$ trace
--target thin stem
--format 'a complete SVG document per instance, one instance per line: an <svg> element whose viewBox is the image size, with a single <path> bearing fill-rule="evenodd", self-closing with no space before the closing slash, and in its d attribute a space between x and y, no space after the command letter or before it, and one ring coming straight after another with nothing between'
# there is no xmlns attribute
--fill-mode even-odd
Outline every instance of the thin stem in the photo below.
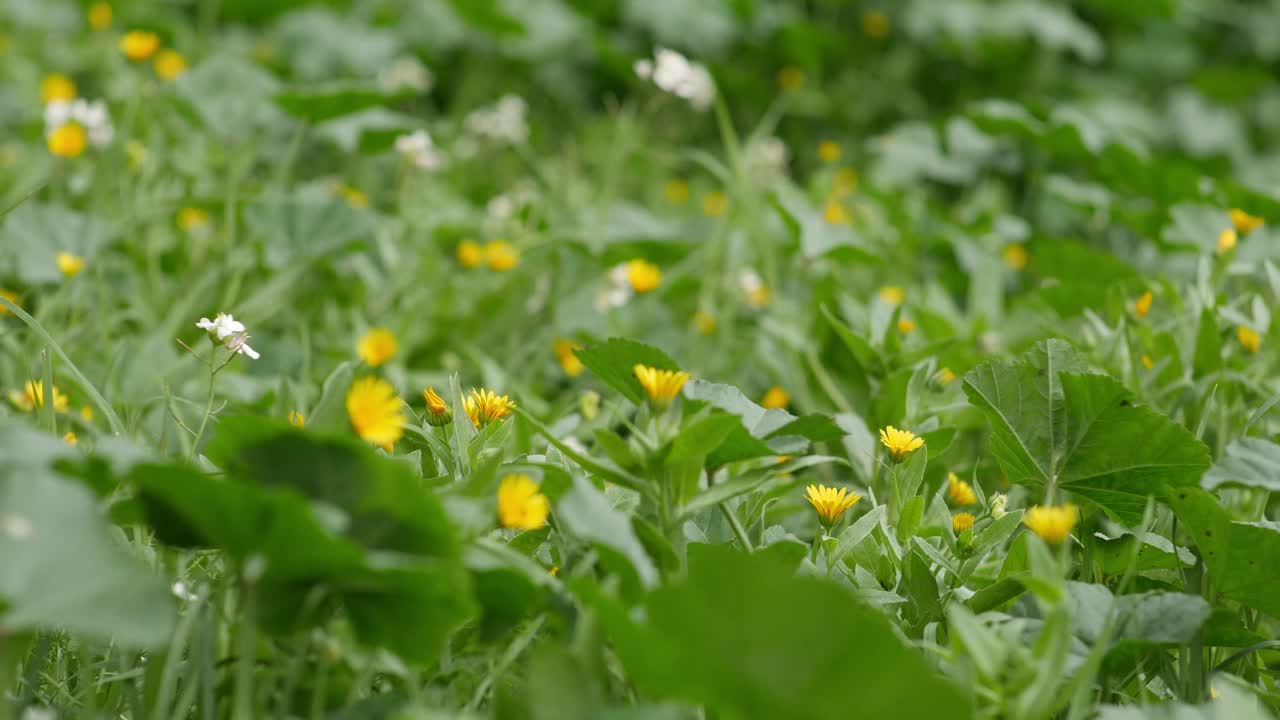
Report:
<svg viewBox="0 0 1280 720"><path fill-rule="evenodd" d="M256 578L245 577L242 583L241 612L236 665L236 677L233 716L234 720L251 720L255 717L254 706L254 691L253 687L256 652L255 622L256 618Z"/></svg>
<svg viewBox="0 0 1280 720"><path fill-rule="evenodd" d="M546 615L541 615L528 624L522 632L516 637L503 655L484 678L466 707L465 712L472 712L480 706L496 679L504 674L510 666L533 640L545 621Z"/></svg>
<svg viewBox="0 0 1280 720"><path fill-rule="evenodd" d="M215 378L217 373L220 368L215 368L213 363L216 356L217 348L216 344L211 351L209 363L210 371L206 404L202 419L198 429L195 433L189 457L193 456L198 450L200 442L209 420L212 414L214 400Z"/></svg>
<svg viewBox="0 0 1280 720"><path fill-rule="evenodd" d="M718 506L729 524L735 536L745 551L749 554L753 552L753 547L745 529L733 511L729 508L725 502L720 502Z"/></svg>

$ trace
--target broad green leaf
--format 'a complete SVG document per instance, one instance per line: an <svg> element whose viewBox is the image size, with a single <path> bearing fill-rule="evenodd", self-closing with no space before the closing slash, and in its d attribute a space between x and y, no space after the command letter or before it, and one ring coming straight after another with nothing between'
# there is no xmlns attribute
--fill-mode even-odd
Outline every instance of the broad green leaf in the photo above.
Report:
<svg viewBox="0 0 1280 720"><path fill-rule="evenodd" d="M657 568L633 532L628 517L611 506L605 496L591 484L579 478L575 478L573 489L562 498L556 507L556 517L565 532L595 546L615 572L621 572L624 578L629 574L640 588L650 588L658 582Z"/></svg>
<svg viewBox="0 0 1280 720"><path fill-rule="evenodd" d="M1116 538L1109 538L1097 532L1094 537L1095 565L1104 574L1119 576L1125 574L1132 560L1136 572L1157 569L1178 569L1195 564L1194 556L1184 548L1178 547L1162 536L1151 533L1134 534L1127 532Z"/></svg>
<svg viewBox="0 0 1280 720"><path fill-rule="evenodd" d="M274 102L291 115L310 123L318 123L374 107L386 105L402 99L401 95L389 94L367 86L348 84L333 84L310 87L289 89L274 95Z"/></svg>
<svg viewBox="0 0 1280 720"><path fill-rule="evenodd" d="M350 423L345 405L346 397L352 383L354 367L350 361L339 363L323 382L319 399L306 418L307 427L316 430L335 432L349 427Z"/></svg>
<svg viewBox="0 0 1280 720"><path fill-rule="evenodd" d="M524 34L525 28L519 21L504 10L499 0L447 0L456 14L472 27L500 36L519 36Z"/></svg>
<svg viewBox="0 0 1280 720"><path fill-rule="evenodd" d="M677 363L660 350L634 341L618 338L612 338L602 343L575 350L577 356L585 366L604 382L632 402L638 404L645 402L647 395L633 372L635 365L642 364L664 370L679 370Z"/></svg>
<svg viewBox="0 0 1280 720"><path fill-rule="evenodd" d="M360 239L369 237L376 227L369 213L352 208L337 198L326 201L301 197L279 200L261 200L247 206L244 211L244 221L250 232L258 237L270 241L263 244L263 262L270 269L279 270L295 263L303 262L335 252Z"/></svg>
<svg viewBox="0 0 1280 720"><path fill-rule="evenodd" d="M286 118L271 102L270 98L278 90L279 82L274 76L246 60L227 54L207 58L180 76L174 83L178 95L190 103L207 128L224 137L240 137L263 126L280 122Z"/></svg>
<svg viewBox="0 0 1280 720"><path fill-rule="evenodd" d="M1204 377L1221 369L1222 365L1222 349L1223 345L1214 311L1210 308L1204 308L1201 313L1198 325L1193 357L1193 372L1195 377Z"/></svg>
<svg viewBox="0 0 1280 720"><path fill-rule="evenodd" d="M5 216L0 229L0 267L12 267L22 282L33 285L56 283L63 279L56 261L57 254L64 251L84 257L91 265L98 255L116 235L116 229L104 218L75 211L66 206L26 202Z"/></svg>
<svg viewBox="0 0 1280 720"><path fill-rule="evenodd" d="M1204 474L1200 484L1207 489L1213 489L1222 485L1243 486L1275 492L1280 491L1280 445L1266 439L1247 437L1232 442L1227 448L1223 457Z"/></svg>
<svg viewBox="0 0 1280 720"><path fill-rule="evenodd" d="M1280 618L1280 576L1274 569L1280 566L1280 524L1272 522L1233 522L1229 514L1210 493L1194 486L1168 489L1164 497L1193 538L1209 571L1209 580L1214 588L1225 596Z"/></svg>
<svg viewBox="0 0 1280 720"><path fill-rule="evenodd" d="M1118 383L1103 375L1079 373L1086 368L1073 349L1061 341L1051 340L1040 344L1016 362L992 361L972 370L965 378L964 388L970 402L983 410L992 428L992 450L1009 480L1038 487L1051 484L1092 501L1121 523L1135 524L1141 519L1148 495L1157 494L1162 487L1194 485L1209 462L1208 449L1181 426L1151 410L1133 405L1130 394Z"/></svg>

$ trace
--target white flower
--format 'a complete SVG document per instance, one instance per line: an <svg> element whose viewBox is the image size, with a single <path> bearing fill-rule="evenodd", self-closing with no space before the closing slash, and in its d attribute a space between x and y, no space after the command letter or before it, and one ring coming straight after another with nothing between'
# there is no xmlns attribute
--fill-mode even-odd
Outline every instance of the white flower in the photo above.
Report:
<svg viewBox="0 0 1280 720"><path fill-rule="evenodd" d="M46 135L70 122L74 122L86 129L89 142L95 146L108 145L114 137L114 131L106 105L102 100L90 101L77 99L73 101L55 101L45 105L44 118Z"/></svg>
<svg viewBox="0 0 1280 720"><path fill-rule="evenodd" d="M596 297L595 306L598 311L602 312L625 305L633 296L634 292L629 279L626 262L613 267L607 275L608 282L599 292Z"/></svg>
<svg viewBox="0 0 1280 720"><path fill-rule="evenodd" d="M180 581L175 581L171 587L171 592L179 599L190 602L195 601L199 599L200 596L188 589L184 582Z"/></svg>
<svg viewBox="0 0 1280 720"><path fill-rule="evenodd" d="M416 58L411 56L401 58L395 61L384 70L379 77L379 83L384 90L392 93L404 90L415 90L421 92L426 92L430 90L434 79L429 69Z"/></svg>
<svg viewBox="0 0 1280 720"><path fill-rule="evenodd" d="M996 493L991 496L989 503L989 508L991 516L995 519L999 519L1003 517L1007 514L1007 507L1008 499L1006 495L1001 493Z"/></svg>
<svg viewBox="0 0 1280 720"><path fill-rule="evenodd" d="M739 275L738 281L740 289L744 294L749 296L759 291L763 286L763 281L759 275L752 269L745 269Z"/></svg>
<svg viewBox="0 0 1280 720"><path fill-rule="evenodd" d="M765 169L776 171L784 170L789 157L789 152L785 143L777 137L771 136L750 144L748 152L753 165L757 165Z"/></svg>
<svg viewBox="0 0 1280 720"><path fill-rule="evenodd" d="M655 51L654 61L642 60L637 62L634 67L636 74L643 79L651 79L661 89L688 101L695 109L702 110L709 108L715 96L715 88L714 81L705 66L691 61L678 52L664 48L660 48Z"/></svg>
<svg viewBox="0 0 1280 720"><path fill-rule="evenodd" d="M470 113L464 120L465 127L472 134L517 145L527 142L529 134L529 129L526 119L527 105L523 99L514 95L505 95L490 108L480 108Z"/></svg>
<svg viewBox="0 0 1280 720"><path fill-rule="evenodd" d="M27 539L33 534L33 528L29 519L23 515L15 513L8 513L0 517L0 528L9 539L16 541L22 541Z"/></svg>
<svg viewBox="0 0 1280 720"><path fill-rule="evenodd" d="M246 329L243 324L235 320L232 315L224 313L218 313L212 321L204 317L197 323L197 327L206 331L212 336L219 340L223 340L238 333L244 333Z"/></svg>
<svg viewBox="0 0 1280 720"><path fill-rule="evenodd" d="M436 170L444 165L444 157L435 146L429 134L424 130L418 130L411 134L398 136L395 141L395 150L417 167L424 170Z"/></svg>
<svg viewBox="0 0 1280 720"><path fill-rule="evenodd" d="M234 353L246 355L251 359L256 360L260 358L260 354L251 348L247 343L249 335L239 331L228 339L226 345L228 349Z"/></svg>
<svg viewBox="0 0 1280 720"><path fill-rule="evenodd" d="M72 119L72 102L64 100L55 100L46 105L44 111L44 120L46 128L46 134L64 125Z"/></svg>

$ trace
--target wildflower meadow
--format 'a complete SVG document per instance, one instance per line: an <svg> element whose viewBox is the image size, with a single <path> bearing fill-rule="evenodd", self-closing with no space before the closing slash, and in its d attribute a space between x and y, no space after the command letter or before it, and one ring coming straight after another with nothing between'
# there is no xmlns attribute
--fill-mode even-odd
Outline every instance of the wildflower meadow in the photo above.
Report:
<svg viewBox="0 0 1280 720"><path fill-rule="evenodd" d="M0 720L357 720L1267 720L1280 715L1280 230L1280 0L0 0Z"/></svg>

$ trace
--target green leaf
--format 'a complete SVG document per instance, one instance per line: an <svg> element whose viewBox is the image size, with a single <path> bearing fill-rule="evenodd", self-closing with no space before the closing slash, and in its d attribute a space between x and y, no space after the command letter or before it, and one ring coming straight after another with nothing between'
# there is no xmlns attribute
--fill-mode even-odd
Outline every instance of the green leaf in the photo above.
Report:
<svg viewBox="0 0 1280 720"><path fill-rule="evenodd" d="M207 128L224 137L240 137L244 133L269 124L277 123L285 117L271 102L270 98L278 90L279 82L274 76L246 60L228 54L209 57L180 76L175 82L176 93L193 107Z"/></svg>
<svg viewBox="0 0 1280 720"><path fill-rule="evenodd" d="M0 267L11 267L22 282L32 285L51 284L64 280L56 261L57 254L64 251L84 257L90 264L117 234L115 228L104 218L75 211L65 206L29 202L20 206L7 215L0 226Z"/></svg>
<svg viewBox="0 0 1280 720"><path fill-rule="evenodd" d="M372 236L376 225L368 212L352 208L338 199L320 200L298 196L292 198L273 200L261 200L245 206L244 221L250 232L260 238L270 240L262 244L263 262L269 269L278 270L294 264L325 256L341 249L359 239Z"/></svg>
<svg viewBox="0 0 1280 720"><path fill-rule="evenodd" d="M1227 448L1223 457L1206 472L1201 481L1203 488L1212 489L1224 485L1240 486L1263 489L1272 492L1280 491L1280 445L1265 439L1245 437L1232 442Z"/></svg>
<svg viewBox="0 0 1280 720"><path fill-rule="evenodd" d="M499 0L448 0L449 4L461 19L473 27L499 36L518 36L525 34L525 28L519 21L504 11Z"/></svg>
<svg viewBox="0 0 1280 720"><path fill-rule="evenodd" d="M633 616L596 594L594 601L618 654L639 688L653 696L704 704L720 717L816 720L848 716L851 707L864 717L926 717L936 720L969 718L968 705L957 689L937 675L923 656L903 643L883 613L857 601L848 590L817 578L795 576L793 561L770 555L771 548L747 556L728 546L689 545L689 577L653 591L645 604L645 613ZM849 677L876 677L875 683L849 683Z"/></svg>
<svg viewBox="0 0 1280 720"><path fill-rule="evenodd" d="M1202 705L1192 705L1176 702L1156 705L1134 706L1120 706L1104 705L1099 708L1098 720L1272 720L1273 716L1265 709L1254 694L1236 687L1230 681L1214 684L1221 696Z"/></svg>
<svg viewBox="0 0 1280 720"><path fill-rule="evenodd" d="M317 123L347 115L370 108L390 104L402 99L403 95L389 94L373 88L349 84L336 84L286 90L275 95L273 101L291 115L311 123Z"/></svg>
<svg viewBox="0 0 1280 720"><path fill-rule="evenodd" d="M658 582L658 574L656 568L632 529L627 515L613 508L603 494L587 481L575 477L573 489L562 498L556 507L556 518L567 533L595 546L611 569L619 573L632 585L630 594L638 594L639 588L650 588Z"/></svg>
<svg viewBox="0 0 1280 720"><path fill-rule="evenodd" d="M602 343L575 350L577 356L587 368L608 385L637 405L646 402L646 393L633 372L635 365L641 364L663 370L680 370L679 366L666 354L656 348L633 341L620 338L612 338Z"/></svg>
<svg viewBox="0 0 1280 720"><path fill-rule="evenodd" d="M307 427L316 430L335 432L349 428L349 420L345 406L345 399L352 383L354 367L350 361L343 361L323 381L320 397L306 419Z"/></svg>
<svg viewBox="0 0 1280 720"><path fill-rule="evenodd" d="M1222 365L1222 340L1214 311L1209 308L1204 308L1201 313L1197 331L1193 360L1193 372L1195 377L1204 377L1221 369Z"/></svg>
<svg viewBox="0 0 1280 720"><path fill-rule="evenodd" d="M965 378L964 389L971 403L983 410L992 428L992 450L1009 480L1038 487L1051 484L1094 502L1122 524L1136 524L1142 517L1147 497L1165 487L1194 485L1209 462L1208 449L1181 426L1148 409L1134 406L1127 390L1112 379L1098 374L1079 374L1085 367L1073 349L1064 342L1050 339L1014 362L992 361L972 370Z"/></svg>
<svg viewBox="0 0 1280 720"><path fill-rule="evenodd" d="M1156 569L1178 569L1196 564L1194 557L1186 548L1178 547L1162 536L1151 533L1136 534L1127 532L1114 539L1095 533L1094 539L1095 561L1096 567L1105 574L1119 576L1128 570L1131 560L1135 562L1134 569L1139 572Z"/></svg>

